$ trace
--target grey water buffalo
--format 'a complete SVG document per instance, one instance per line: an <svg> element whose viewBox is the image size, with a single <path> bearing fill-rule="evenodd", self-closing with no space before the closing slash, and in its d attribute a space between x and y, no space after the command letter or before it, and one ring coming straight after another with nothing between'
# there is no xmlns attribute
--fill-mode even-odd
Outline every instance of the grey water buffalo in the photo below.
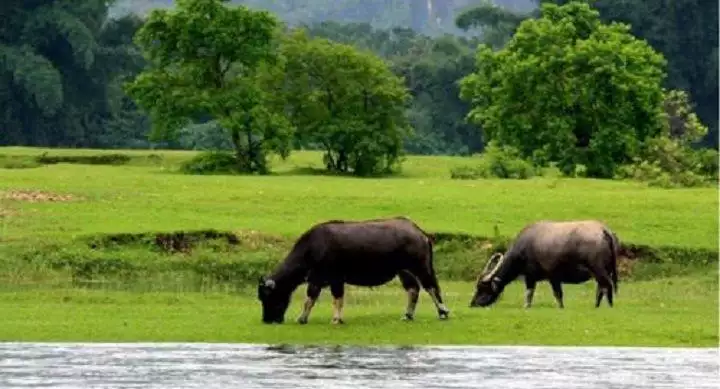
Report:
<svg viewBox="0 0 720 389"><path fill-rule="evenodd" d="M443 301L433 265L433 240L411 220L404 217L356 221L331 220L314 225L300 236L286 257L269 276L260 277L257 293L262 305L262 322L267 323L282 323L293 292L302 282L307 282L306 300L297 322L306 325L311 310L318 298L322 289L329 286L333 297L333 324L343 324L343 300L345 284L368 287L379 286L388 282L397 276L407 293L408 299L404 320L413 320L421 286L431 297L441 319L448 319L449 312Z"/></svg>
<svg viewBox="0 0 720 389"><path fill-rule="evenodd" d="M617 260L620 244L616 235L604 223L593 220L579 220L577 221L540 221L528 225L520 231L505 254L499 253L493 254L477 280L476 290L470 304L471 307L484 307L493 304L502 293L506 285L522 275L526 284L525 305L526 309L531 306L537 281L549 280L554 296L560 308L564 308L562 283L575 284L583 283L594 277L597 283L595 308L599 306L603 296L607 296L608 306L613 307L613 291L617 293L618 280L617 275Z"/></svg>

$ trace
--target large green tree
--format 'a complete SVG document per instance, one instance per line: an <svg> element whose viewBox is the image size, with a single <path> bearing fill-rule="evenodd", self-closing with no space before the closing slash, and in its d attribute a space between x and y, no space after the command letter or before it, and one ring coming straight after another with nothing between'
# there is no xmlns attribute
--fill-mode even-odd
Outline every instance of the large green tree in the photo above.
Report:
<svg viewBox="0 0 720 389"><path fill-rule="evenodd" d="M414 130L413 135L405 139L404 146L406 151L415 154L466 154L482 151L482 136L477 126L467 123L464 118L470 106L459 98L459 87L457 80L471 72L474 65L474 55L477 44L477 39L467 39L450 35L435 37L419 34L407 28L377 29L368 24L342 24L334 22L323 22L306 27L309 35L328 39L371 51L385 59L395 74L403 78L412 98L408 110L408 119Z"/></svg>
<svg viewBox="0 0 720 389"><path fill-rule="evenodd" d="M266 156L270 150L286 156L289 151L292 130L282 112L283 106L274 90L277 77L273 74L277 61L276 35L279 27L276 18L266 11L254 11L242 6L227 6L225 0L178 0L175 10L153 10L136 36L136 41L150 65L127 86L127 91L151 117L154 137L162 139L176 139L179 130L193 123L214 121L227 131L234 148L239 171L267 173Z"/></svg>
<svg viewBox="0 0 720 389"><path fill-rule="evenodd" d="M661 52L668 61L667 76L664 86L669 89L681 89L687 91L700 120L710 128L702 142L717 148L718 142L718 5L718 1L677 0L673 1L661 0L533 0L538 3L552 3L561 5L576 1L588 2L599 11L602 20L608 22L616 21L629 24L633 35L646 40L655 49ZM483 0L481 3L460 13L456 19L456 25L464 30L478 29L482 32L484 41L494 47L501 47L512 35L520 23L526 19L539 17L539 9L524 13L512 11L487 0Z"/></svg>
<svg viewBox="0 0 720 389"><path fill-rule="evenodd" d="M303 143L310 142L320 146L325 152L324 158L327 168L332 171L347 172L362 176L393 171L401 159L403 140L410 131L405 114L409 95L402 79L393 74L386 63L372 53L321 38L309 38L303 30L296 30L286 37L282 51L286 61L286 68L287 102L291 119L298 130L298 135Z"/></svg>
<svg viewBox="0 0 720 389"><path fill-rule="evenodd" d="M617 167L635 156L644 140L658 134L663 126L662 108L665 59L645 42L632 36L627 25L602 23L596 10L584 3L573 2L566 5L543 4L540 18L522 22L514 36L502 50L494 51L484 45L479 48L477 58L477 71L462 80L462 96L474 105L468 116L483 127L487 138L514 147L541 164L556 162L565 173L573 173L577 165L584 164L590 177L612 177Z"/></svg>

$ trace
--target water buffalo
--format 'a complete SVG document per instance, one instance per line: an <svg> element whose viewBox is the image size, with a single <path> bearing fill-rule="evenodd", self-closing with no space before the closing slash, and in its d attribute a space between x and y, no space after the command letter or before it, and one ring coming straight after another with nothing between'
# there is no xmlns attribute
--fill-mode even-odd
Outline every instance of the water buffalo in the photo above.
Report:
<svg viewBox="0 0 720 389"><path fill-rule="evenodd" d="M525 308L530 308L537 281L549 280L554 296L560 308L564 307L561 283L580 284L594 277L597 283L596 300L595 307L599 306L603 296L607 296L608 306L613 307L613 289L617 294L617 258L620 244L616 235L603 223L593 220L580 220L578 221L541 221L530 224L521 230L505 254L497 253L493 254L478 279L475 293L470 303L471 307L484 307L493 304L503 291L506 285L522 275L526 284Z"/></svg>
<svg viewBox="0 0 720 389"><path fill-rule="evenodd" d="M332 220L316 224L300 236L287 256L269 276L260 278L258 286L258 297L262 304L262 322L267 323L282 323L293 292L302 282L307 282L307 298L297 322L306 325L311 310L319 296L322 289L329 286L333 297L333 324L343 323L342 313L345 284L369 287L383 285L398 276L409 297L404 320L413 320L421 286L431 297L441 319L447 319L449 312L443 301L433 265L433 250L432 239L411 220L404 217L358 221Z"/></svg>

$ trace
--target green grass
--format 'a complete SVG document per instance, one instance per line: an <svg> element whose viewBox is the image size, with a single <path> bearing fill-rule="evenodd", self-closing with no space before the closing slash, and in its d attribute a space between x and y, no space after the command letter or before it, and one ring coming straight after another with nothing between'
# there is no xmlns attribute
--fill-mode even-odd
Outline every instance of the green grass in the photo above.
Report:
<svg viewBox="0 0 720 389"><path fill-rule="evenodd" d="M441 280L452 313L449 322L438 321L428 295L423 293L415 323L400 322L406 299L398 284L371 290L349 289L345 312L346 326L330 326L330 294L325 291L307 326L294 324L305 290L299 289L283 326L261 325L259 305L250 286L217 281L225 265L253 263L254 268L233 267L246 283L271 260L279 260L297 235L314 223L333 218L359 219L399 215L410 216L427 230L492 237L496 226L501 236L512 237L526 224L539 219L597 218L608 222L623 242L690 249L718 250L718 192L716 188L662 189L631 182L543 177L526 180L450 180L450 168L471 163L468 157L409 157L399 178L366 179L300 173L322 166L319 152L296 152L286 161L273 159L273 176L193 176L176 173L177 167L196 153L180 151L58 150L0 147L0 159L11 160L10 169L0 168L0 340L55 341L219 341L280 343L433 344L503 344L717 346L718 291L717 264L697 266L667 258L658 263L641 263L633 267L634 276L622 279L615 308L593 308L594 283L566 287L566 310L557 310L548 284L540 284L533 309L522 310L523 283L512 284L495 308L470 310L467 306L473 289L472 283ZM258 235L232 250L222 247L203 249L188 255L168 255L138 245L96 250L76 239L83 235L194 230L201 229L241 231L244 237ZM486 259L482 241L448 241L437 245L436 262L444 278L471 279ZM60 262L77 259L78 270L94 261L111 266L119 263L137 264L136 273L101 275L86 281L106 286L90 290L80 287L73 269L50 267L49 260ZM50 155L86 155L120 153L133 157L128 164L120 166L61 164L33 167L32 157L48 151ZM75 196L73 201L32 202L1 198L21 189ZM194 261L213 261L208 274L194 273Z"/></svg>
<svg viewBox="0 0 720 389"><path fill-rule="evenodd" d="M468 304L472 291L471 283L446 282L442 284L447 304L452 311L449 321L438 320L429 297L423 293L420 299L416 321L409 323L399 321L405 306L405 295L399 285L389 285L373 290L348 289L345 307L345 325L330 325L331 307L329 292L324 292L311 315L310 323L304 326L295 323L304 295L304 288L297 289L283 325L265 325L261 323L259 305L250 292L234 295L222 293L140 293L71 289L0 292L0 341L178 341L327 344L514 344L541 345L686 346L716 346L718 342L717 324L718 306L707 303L716 297L718 290L714 274L689 278L678 278L622 285L613 308L602 305L597 309L593 307L594 288L592 284L565 287L566 308L561 310L555 307L549 285L540 283L535 296L535 304L529 311L522 308L522 283L511 284L495 307L488 309L469 309Z"/></svg>
<svg viewBox="0 0 720 389"><path fill-rule="evenodd" d="M467 159L453 158L410 157L405 170L408 177L380 179L291 175L259 176L195 176L178 174L163 166L98 166L59 164L27 169L0 169L0 190L30 189L73 194L79 198L76 202L32 203L5 200L2 205L10 211L0 232L5 241L46 236L72 236L80 234L179 230L210 228L229 230L250 229L272 234L297 235L314 223L331 218L359 219L395 215L408 215L429 231L463 232L491 237L495 225L502 236L512 236L527 223L540 219L598 218L606 221L624 241L646 244L718 249L717 188L663 190L634 183L601 180L542 178L527 180L488 180L462 181L449 179L449 167L456 163L467 163ZM291 171L312 155L319 165L320 154L306 152L295 155L296 159L277 167L277 171ZM186 152L155 152L179 160L179 155L193 155Z"/></svg>

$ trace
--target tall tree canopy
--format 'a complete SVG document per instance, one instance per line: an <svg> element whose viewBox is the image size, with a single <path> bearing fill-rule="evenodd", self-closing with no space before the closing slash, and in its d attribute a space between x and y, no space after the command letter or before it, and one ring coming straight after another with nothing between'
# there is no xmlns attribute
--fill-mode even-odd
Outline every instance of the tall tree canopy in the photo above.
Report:
<svg viewBox="0 0 720 389"><path fill-rule="evenodd" d="M718 148L718 1L678 0L674 1L658 0L534 0L540 3L549 3L561 5L577 1L588 2L599 11L602 20L608 22L616 21L626 23L631 26L630 32L637 37L647 40L653 48L661 52L668 61L667 74L664 86L670 89L687 90L700 119L710 130L704 139L705 144ZM456 24L464 30L478 29L483 33L484 39L494 47L501 47L512 35L519 24L526 19L539 17L539 10L524 13L510 10L501 4L484 0L479 5L469 8L458 14Z"/></svg>
<svg viewBox="0 0 720 389"><path fill-rule="evenodd" d="M329 170L343 172L351 171L357 175L392 172L402 155L403 141L410 131L406 117L406 105L409 95L402 79L393 74L386 63L370 52L321 38L310 39L301 29L286 38L282 52L287 60L286 73L287 97L291 117L301 140L319 145L325 152L324 159Z"/></svg>
<svg viewBox="0 0 720 389"><path fill-rule="evenodd" d="M275 39L278 28L278 21L268 11L254 11L243 6L229 7L226 0L179 0L175 10L154 10L137 34L136 40L150 65L127 86L128 92L153 119L153 136L167 140L177 137L178 130L192 123L214 120L228 132L234 146L239 170L249 172L266 172L266 151L271 150L287 155L290 145L290 131L271 84L276 79L269 74L277 59Z"/></svg>
<svg viewBox="0 0 720 389"><path fill-rule="evenodd" d="M572 174L579 163L586 166L588 175L596 177L612 177L617 167L637 154L643 140L658 134L663 126L662 111L663 93L661 87L664 76L665 60L645 42L632 36L627 25L602 23L596 10L583 3L573 2L566 5L543 4L540 18L523 21L513 37L503 49L495 52L483 44L478 51L476 72L463 79L462 95L474 105L468 116L482 125L488 139L516 148L539 163L557 162L564 172Z"/></svg>

